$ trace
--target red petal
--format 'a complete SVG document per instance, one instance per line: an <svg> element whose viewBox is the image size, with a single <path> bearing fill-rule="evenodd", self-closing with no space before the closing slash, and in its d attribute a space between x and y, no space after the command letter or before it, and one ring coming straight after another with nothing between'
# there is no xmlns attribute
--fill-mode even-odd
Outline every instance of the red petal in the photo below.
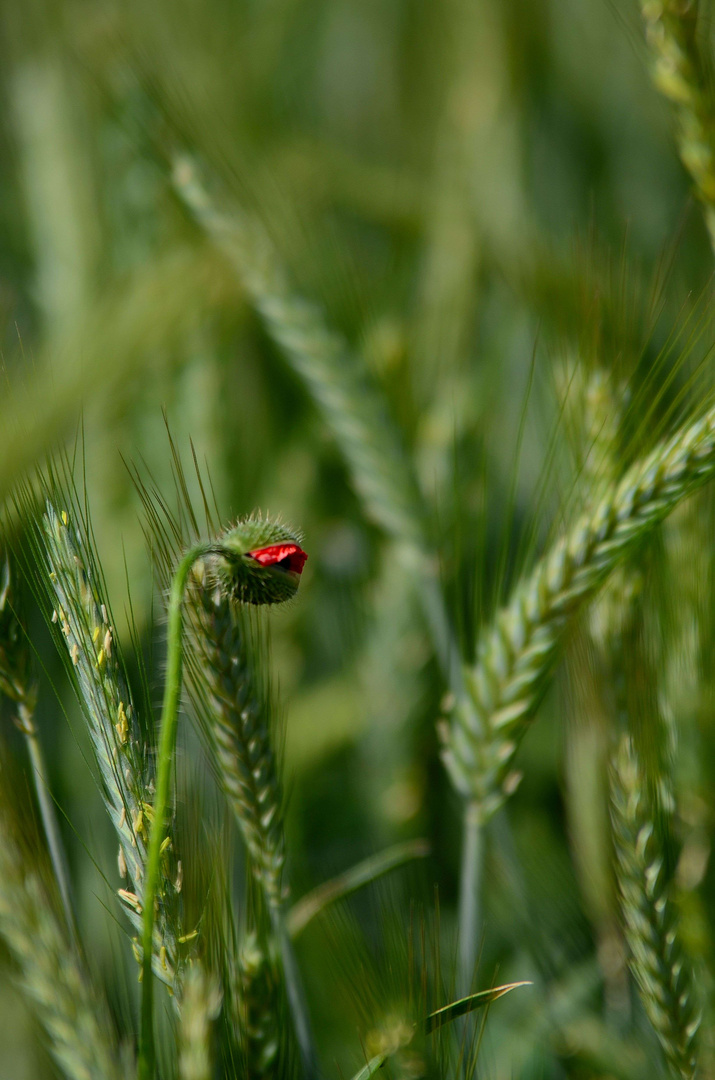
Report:
<svg viewBox="0 0 715 1080"><path fill-rule="evenodd" d="M286 570L294 573L301 574L305 562L308 556L298 545L290 543L272 545L247 553L263 566L268 566L283 563Z"/></svg>

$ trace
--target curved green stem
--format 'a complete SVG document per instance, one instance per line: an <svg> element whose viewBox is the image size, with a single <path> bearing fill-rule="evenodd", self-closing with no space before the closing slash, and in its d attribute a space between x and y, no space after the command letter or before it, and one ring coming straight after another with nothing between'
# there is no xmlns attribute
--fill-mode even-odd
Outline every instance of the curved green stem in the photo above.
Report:
<svg viewBox="0 0 715 1080"><path fill-rule="evenodd" d="M153 1024L153 937L156 895L161 863L161 848L164 838L182 681L182 664L183 598L190 571L197 559L210 554L225 554L230 558L232 553L215 542L205 542L190 549L179 564L172 581L168 611L167 665L157 758L156 789L148 849L143 896L142 961L142 990L138 1072L138 1080L154 1080L156 1064ZM285 914L281 908L272 912L275 933L281 947L287 995L307 1080L318 1075L308 1017L299 976L286 926Z"/></svg>
<svg viewBox="0 0 715 1080"><path fill-rule="evenodd" d="M153 821L151 825L143 896L142 969L142 991L138 1075L138 1080L153 1080L155 1069L155 1054L153 1024L153 979L152 975L154 908L161 861L161 846L163 842L176 735L176 730L181 689L182 659L183 596L190 571L197 559L215 550L215 544L203 543L191 549L182 559L172 581L168 614L167 666L158 750Z"/></svg>

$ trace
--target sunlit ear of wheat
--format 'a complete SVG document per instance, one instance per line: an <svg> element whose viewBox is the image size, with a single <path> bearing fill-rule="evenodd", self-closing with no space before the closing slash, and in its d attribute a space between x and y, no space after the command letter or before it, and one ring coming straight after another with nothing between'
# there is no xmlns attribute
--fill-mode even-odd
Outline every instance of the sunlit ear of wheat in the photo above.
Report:
<svg viewBox="0 0 715 1080"><path fill-rule="evenodd" d="M511 601L502 609L480 641L476 665L465 673L471 698L468 707L459 704L449 724L442 725L445 764L457 789L478 807L481 818L488 818L504 802L519 780L510 767L521 737L539 702L570 618L597 590L630 548L658 523L690 492L710 478L715 470L715 408L696 421L683 426L672 437L658 444L648 456L631 466L625 476L580 516L576 523L516 589Z"/></svg>

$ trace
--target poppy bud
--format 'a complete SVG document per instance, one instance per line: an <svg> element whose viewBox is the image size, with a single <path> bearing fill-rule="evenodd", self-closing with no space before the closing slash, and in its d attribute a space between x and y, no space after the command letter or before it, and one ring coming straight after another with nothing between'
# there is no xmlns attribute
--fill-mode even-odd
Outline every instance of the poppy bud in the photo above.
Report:
<svg viewBox="0 0 715 1080"><path fill-rule="evenodd" d="M300 546L300 537L287 527L264 518L252 516L238 523L224 534L217 546L216 552L221 558L218 574L220 586L236 601L254 604L270 604L283 602L295 595L307 555Z"/></svg>

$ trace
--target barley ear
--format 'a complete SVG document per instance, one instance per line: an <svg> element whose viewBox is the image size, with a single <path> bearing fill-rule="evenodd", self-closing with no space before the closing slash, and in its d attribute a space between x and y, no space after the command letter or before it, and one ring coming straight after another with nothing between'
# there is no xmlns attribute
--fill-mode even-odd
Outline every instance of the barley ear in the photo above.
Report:
<svg viewBox="0 0 715 1080"><path fill-rule="evenodd" d="M698 0L641 0L646 39L651 55L654 86L673 104L677 121L677 140L680 157L692 180L695 192L702 205L711 244L715 250L715 111L711 84L697 41Z"/></svg>
<svg viewBox="0 0 715 1080"><path fill-rule="evenodd" d="M642 769L629 736L623 736L613 760L611 772L611 814L616 855L616 871L620 893L622 914L631 958L630 964L644 1008L659 1039L668 1062L676 1077L691 1080L697 1075L697 1037L700 1015L695 996L692 971L680 944L677 909L671 897L665 872L664 859Z"/></svg>
<svg viewBox="0 0 715 1080"><path fill-rule="evenodd" d="M613 738L612 725L620 731L626 719L632 670L640 675L647 660L642 640L642 605L636 602L642 593L645 579L641 550L617 565L587 610L583 630L595 663L593 674L585 684L580 675L572 681L577 696L576 714L568 726L566 759L569 825L572 852L586 906L597 938L597 955L602 974L606 1017L616 1018L631 1010L626 945L620 924L613 868L613 848L609 818L609 761ZM577 482L586 499L619 480L624 470L619 452L630 394L627 384L597 364L589 370L583 365L572 376L569 390L576 384L578 408L571 417L580 467ZM571 392L565 408L570 412Z"/></svg>

